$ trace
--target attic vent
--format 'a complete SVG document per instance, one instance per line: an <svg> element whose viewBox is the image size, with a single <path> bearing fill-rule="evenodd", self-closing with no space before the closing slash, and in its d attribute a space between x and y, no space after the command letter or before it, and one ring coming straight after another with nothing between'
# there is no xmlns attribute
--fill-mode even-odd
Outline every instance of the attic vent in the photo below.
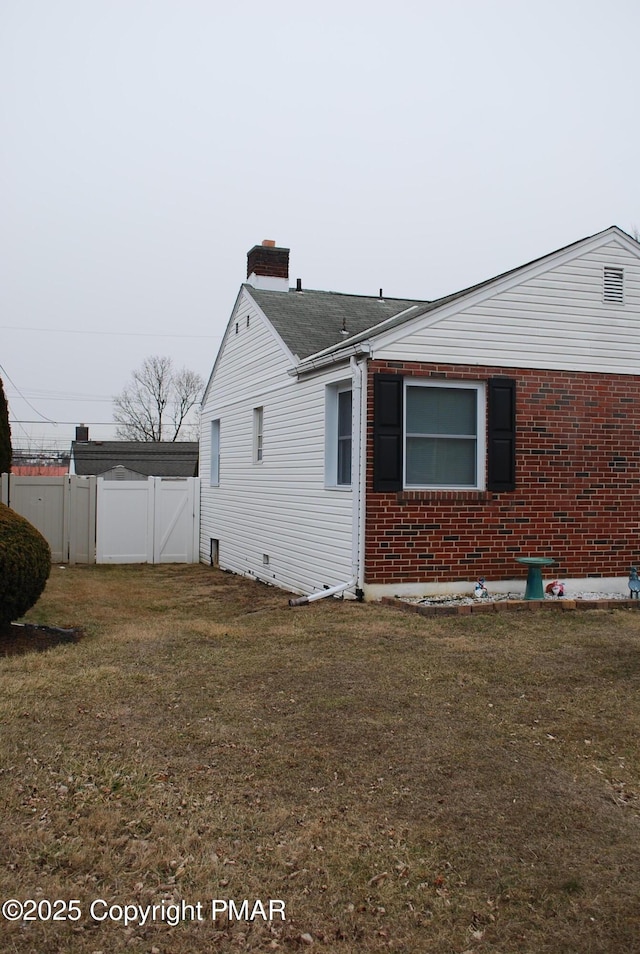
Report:
<svg viewBox="0 0 640 954"><path fill-rule="evenodd" d="M621 304L624 304L623 269L609 266L604 266L604 301Z"/></svg>

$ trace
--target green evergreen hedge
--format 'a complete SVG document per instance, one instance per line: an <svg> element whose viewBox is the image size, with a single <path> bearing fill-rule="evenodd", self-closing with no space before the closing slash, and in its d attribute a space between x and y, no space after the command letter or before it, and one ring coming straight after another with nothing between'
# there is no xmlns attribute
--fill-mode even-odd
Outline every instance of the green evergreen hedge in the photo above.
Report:
<svg viewBox="0 0 640 954"><path fill-rule="evenodd" d="M12 456L11 438L11 434L8 413L8 406L3 386L2 379L0 379L0 474L10 472Z"/></svg>
<svg viewBox="0 0 640 954"><path fill-rule="evenodd" d="M37 601L44 589L51 569L51 553L48 543L38 530L24 518L0 502L0 624L5 624L18 619L26 613Z"/></svg>

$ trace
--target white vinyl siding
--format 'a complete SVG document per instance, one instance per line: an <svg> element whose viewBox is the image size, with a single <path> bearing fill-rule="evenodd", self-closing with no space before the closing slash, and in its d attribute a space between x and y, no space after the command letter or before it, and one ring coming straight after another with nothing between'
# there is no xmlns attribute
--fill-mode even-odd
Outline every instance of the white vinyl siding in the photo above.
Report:
<svg viewBox="0 0 640 954"><path fill-rule="evenodd" d="M377 342L376 357L382 359L438 362L454 364L480 364L507 368L526 367L636 374L638 347L640 343L640 263L637 257L612 239L608 244L595 248L564 262L522 275L521 281L505 280L506 288L497 281L493 291L481 289L466 302L454 302L420 318L410 327L392 330ZM603 270L605 266L624 270L624 304L603 301Z"/></svg>
<svg viewBox="0 0 640 954"><path fill-rule="evenodd" d="M292 591L308 593L344 582L352 577L352 493L347 486L341 494L325 486L325 386L345 381L345 367L299 381L288 373L296 365L258 308L243 293L237 304L202 406L201 468L210 468L211 443L210 420L220 419L221 485L202 488L201 559L210 564L212 539L219 542L219 567L266 581ZM253 464L253 410L263 407L264 452L261 467Z"/></svg>

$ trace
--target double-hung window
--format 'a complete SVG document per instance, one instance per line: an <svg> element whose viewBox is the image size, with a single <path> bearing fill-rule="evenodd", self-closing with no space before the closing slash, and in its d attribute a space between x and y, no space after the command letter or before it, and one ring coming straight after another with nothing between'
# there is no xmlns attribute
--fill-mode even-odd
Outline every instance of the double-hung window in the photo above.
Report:
<svg viewBox="0 0 640 954"><path fill-rule="evenodd" d="M352 398L351 381L347 383L327 386L326 401L326 444L325 449L326 469L326 484L330 487L350 487L352 468Z"/></svg>
<svg viewBox="0 0 640 954"><path fill-rule="evenodd" d="M405 464L404 483L405 487L436 488L460 488L477 489L484 487L485 453L485 409L484 388L480 383L446 382L431 383L410 379L405 382L404 460Z"/></svg>
<svg viewBox="0 0 640 954"><path fill-rule="evenodd" d="M264 420L263 407L261 406L253 409L253 463L261 463L263 460L263 426Z"/></svg>
<svg viewBox="0 0 640 954"><path fill-rule="evenodd" d="M210 486L219 486L220 478L220 419L211 420L210 435L211 442L210 457Z"/></svg>
<svg viewBox="0 0 640 954"><path fill-rule="evenodd" d="M337 485L351 485L352 447L352 390L339 390L337 397Z"/></svg>
<svg viewBox="0 0 640 954"><path fill-rule="evenodd" d="M485 490L497 493L510 492L516 488L516 380L505 376L496 376L483 381L474 381L412 377L396 373L379 373L374 375L373 456L373 489L375 493L397 492L404 488L432 490L446 489Z"/></svg>

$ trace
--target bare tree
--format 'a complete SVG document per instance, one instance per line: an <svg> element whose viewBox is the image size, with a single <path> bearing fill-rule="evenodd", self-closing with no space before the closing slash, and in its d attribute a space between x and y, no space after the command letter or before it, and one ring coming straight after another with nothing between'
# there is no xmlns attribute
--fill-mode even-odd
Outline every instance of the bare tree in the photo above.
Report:
<svg viewBox="0 0 640 954"><path fill-rule="evenodd" d="M189 423L189 412L199 403L204 384L200 375L185 368L179 371L174 370L172 358L153 356L146 359L140 368L132 373L132 380L114 400L114 419L118 426L116 433L119 439L149 442L186 440L185 433L194 426Z"/></svg>

